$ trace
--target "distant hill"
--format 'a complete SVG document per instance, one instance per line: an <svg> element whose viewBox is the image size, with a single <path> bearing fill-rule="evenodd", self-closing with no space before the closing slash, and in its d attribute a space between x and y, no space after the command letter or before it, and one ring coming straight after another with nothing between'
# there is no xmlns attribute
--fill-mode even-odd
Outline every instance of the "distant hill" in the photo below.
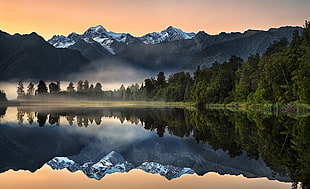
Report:
<svg viewBox="0 0 310 189"><path fill-rule="evenodd" d="M259 53L260 55L263 54L273 41L278 40L282 38L287 38L290 42L292 39L294 30L299 30L300 34L303 28L297 27L282 27L280 28L274 28L267 31L261 31L249 30L242 34L239 38L228 40L208 46L203 50L194 56L190 61L183 65L182 69L189 69L189 70L197 68L197 66L204 67L209 67L216 61L220 63L227 61L231 55L235 55L240 57L246 60L249 55Z"/></svg>
<svg viewBox="0 0 310 189"><path fill-rule="evenodd" d="M0 30L0 80L21 79L55 79L64 78L68 74L81 71L82 68L91 66L90 61L81 55L80 51L68 49L58 49L49 44L41 37L35 33L24 35L17 34L13 35L10 35Z"/></svg>
<svg viewBox="0 0 310 189"><path fill-rule="evenodd" d="M249 55L258 53L262 54L270 45L274 40L278 40L282 38L287 38L290 42L294 30L303 30L299 27L281 27L283 28L271 29L267 31L249 30L243 33L221 33L218 35L209 35L203 32L199 32L195 37L191 39L179 40L150 45L146 44L131 44L118 54L116 56L124 61L132 64L141 66L142 68L160 71L170 70L174 71L178 70L195 70L198 66L205 67L209 67L216 61L220 63L228 60L231 55L239 56L245 60Z"/></svg>

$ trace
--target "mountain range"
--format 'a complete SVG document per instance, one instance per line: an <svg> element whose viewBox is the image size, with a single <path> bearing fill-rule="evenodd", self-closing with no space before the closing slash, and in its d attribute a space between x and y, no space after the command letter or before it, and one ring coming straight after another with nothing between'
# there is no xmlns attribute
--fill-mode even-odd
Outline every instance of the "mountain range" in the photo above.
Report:
<svg viewBox="0 0 310 189"><path fill-rule="evenodd" d="M203 175L209 172L216 172L219 174L242 175L248 178L253 178L266 177L269 179L287 182L291 179L286 175L280 175L272 171L264 162L260 157L259 160L249 159L245 152L241 155L237 157L231 158L228 153L222 150L218 150L214 151L210 145L206 144L197 145L196 141L192 138L186 138L182 139L175 137L167 137L163 138L151 137L132 144L118 144L110 146L111 141L101 140L104 138L94 140L77 155L66 157L55 157L46 164L57 170L65 168L71 172L81 171L90 178L102 179L105 175L120 172L128 172L133 169L139 169L152 174L159 174L169 180L177 178L185 174L192 174Z"/></svg>
<svg viewBox="0 0 310 189"><path fill-rule="evenodd" d="M155 73L159 71L172 72L184 70L189 71L195 70L198 66L203 67L209 67L215 62L223 63L228 60L231 55L241 56L245 61L249 55L258 53L262 54L270 45L274 41L283 38L287 38L290 42L294 30L302 31L302 27L296 27L288 26L277 28L273 28L266 31L258 30L248 30L242 33L238 32L228 33L223 32L216 35L210 35L202 31L196 33L188 33L184 32L180 29L170 26L164 30L147 34L140 37L135 37L128 33L117 33L107 30L100 25L95 27L91 27L82 34L72 33L67 36L59 35L55 35L47 41L35 33L23 35L18 34L10 35L4 32L0 31L0 80L21 79L65 79L68 74L76 73L87 70L98 70L112 64L120 62L125 65L137 69L143 69Z"/></svg>

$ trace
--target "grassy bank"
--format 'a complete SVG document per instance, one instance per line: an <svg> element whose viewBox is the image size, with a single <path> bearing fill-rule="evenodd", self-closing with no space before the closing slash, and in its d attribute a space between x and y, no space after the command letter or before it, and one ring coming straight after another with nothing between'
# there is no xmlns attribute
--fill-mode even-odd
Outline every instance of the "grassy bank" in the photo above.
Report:
<svg viewBox="0 0 310 189"><path fill-rule="evenodd" d="M13 106L55 106L88 107L155 107L175 107L191 109L196 108L197 103L191 102L175 102L153 101L104 101L82 100L73 100L63 99L61 100L27 100L13 101L9 101L0 105ZM242 103L238 102L233 102L228 104L206 104L203 108L212 109L226 109L244 111L257 111L273 113L290 113L288 114L310 113L310 104L292 103L286 105L280 104L272 104L268 103L260 104Z"/></svg>
<svg viewBox="0 0 310 189"><path fill-rule="evenodd" d="M187 108L191 108L195 105L193 103L185 102L174 102L152 101L102 101L80 100L23 100L21 101L9 101L8 105L9 104L13 105L28 106L55 106L86 107L138 107L174 107Z"/></svg>
<svg viewBox="0 0 310 189"><path fill-rule="evenodd" d="M234 102L229 104L223 105L227 108L232 108L239 109L247 111L261 111L277 113L287 113L292 114L305 113L309 113L310 111L310 106L309 104L295 103L283 104L275 103L277 104L266 103L256 104L246 103L242 103Z"/></svg>

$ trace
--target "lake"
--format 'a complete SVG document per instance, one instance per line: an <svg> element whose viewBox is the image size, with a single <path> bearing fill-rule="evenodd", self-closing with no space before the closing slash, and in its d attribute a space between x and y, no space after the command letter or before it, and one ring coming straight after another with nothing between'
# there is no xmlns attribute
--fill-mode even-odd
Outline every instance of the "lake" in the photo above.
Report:
<svg viewBox="0 0 310 189"><path fill-rule="evenodd" d="M310 163L309 148L310 117L305 115L274 115L263 112L250 112L210 109L201 110L167 107L154 108L146 107L81 107L59 106L19 106L0 108L0 188L7 188L101 188L272 188L309 188Z"/></svg>

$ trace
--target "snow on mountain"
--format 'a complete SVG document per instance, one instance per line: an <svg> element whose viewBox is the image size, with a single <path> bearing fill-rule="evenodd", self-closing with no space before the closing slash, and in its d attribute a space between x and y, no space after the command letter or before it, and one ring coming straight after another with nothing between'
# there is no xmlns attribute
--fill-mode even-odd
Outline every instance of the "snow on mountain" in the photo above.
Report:
<svg viewBox="0 0 310 189"><path fill-rule="evenodd" d="M180 29L170 26L167 29L163 30L160 32L155 32L147 34L139 38L146 44L157 44L162 42L179 40L184 39L190 39L194 37L195 35L195 33L186 33L184 32Z"/></svg>
<svg viewBox="0 0 310 189"><path fill-rule="evenodd" d="M77 41L75 41L68 37L66 37L62 35L55 35L49 40L47 41L52 45L57 48L67 48L75 43Z"/></svg>
<svg viewBox="0 0 310 189"><path fill-rule="evenodd" d="M154 174L159 174L162 176L163 176L169 180L180 177L185 174L193 174L195 173L194 170L193 170L189 168L183 168L175 167L171 165L162 165L158 163L152 162L147 162L143 163L135 169L140 169L145 171L146 172Z"/></svg>
<svg viewBox="0 0 310 189"><path fill-rule="evenodd" d="M72 33L67 36L59 35L55 35L47 41L56 48L67 48L73 45L79 40L83 40L88 43L92 43L97 42L101 45L111 53L116 54L121 50L127 45L132 43L137 40L141 40L144 44L157 44L162 42L179 40L184 39L190 39L194 37L196 33L188 33L184 32L180 29L170 26L166 29L159 32L155 32L147 34L141 37L134 37L128 33L116 33L111 31L107 31L103 26L99 25L88 29L82 34Z"/></svg>
<svg viewBox="0 0 310 189"><path fill-rule="evenodd" d="M192 169L188 168L181 168L170 165L162 165L158 163L152 162L145 162L140 165L135 167L129 162L124 159L118 152L112 151L106 155L101 159L97 162L93 162L89 161L84 163L81 165L66 157L56 157L46 163L56 170L67 168L69 171L74 172L80 170L86 175L90 178L94 178L98 180L102 179L106 174L110 174L118 172L128 172L133 169L139 169L149 173L155 174L159 174L170 180L181 176L184 174L193 174L195 173Z"/></svg>
<svg viewBox="0 0 310 189"><path fill-rule="evenodd" d="M121 155L113 151L112 151L97 162L85 162L84 164L80 165L72 160L66 157L56 157L46 163L53 168L51 169L57 169L55 170L67 168L69 171L74 172L80 170L86 175L90 178L94 178L98 180L99 180L105 176L106 174L110 174L116 172L127 172L133 168L135 167L130 163L125 160Z"/></svg>
<svg viewBox="0 0 310 189"><path fill-rule="evenodd" d="M99 25L95 27L91 27L82 34L80 35L76 33L72 33L70 34L66 37L62 35L54 35L48 42L52 45L57 48L67 48L74 44L79 40L83 40L88 43L92 43L95 41L99 43L101 45L111 53L114 54L119 51L117 48L124 46L119 44L113 44L116 43L120 43L126 45L127 45L133 42L135 38L129 34L127 33L116 33L109 31L106 30L103 26Z"/></svg>

